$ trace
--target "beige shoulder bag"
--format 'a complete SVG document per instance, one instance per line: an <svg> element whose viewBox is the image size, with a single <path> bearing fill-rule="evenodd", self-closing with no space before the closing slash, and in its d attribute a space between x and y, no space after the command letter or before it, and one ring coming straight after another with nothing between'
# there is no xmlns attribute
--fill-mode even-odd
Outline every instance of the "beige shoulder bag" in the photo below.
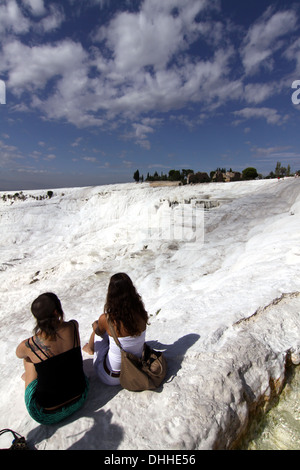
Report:
<svg viewBox="0 0 300 470"><path fill-rule="evenodd" d="M154 390L159 386L165 377L167 368L166 360L162 352L151 349L145 342L141 359L129 352L126 352L122 347L117 337L116 333L112 324L107 316L108 325L111 333L116 343L121 351L121 362L120 383L122 387L128 390L133 391Z"/></svg>

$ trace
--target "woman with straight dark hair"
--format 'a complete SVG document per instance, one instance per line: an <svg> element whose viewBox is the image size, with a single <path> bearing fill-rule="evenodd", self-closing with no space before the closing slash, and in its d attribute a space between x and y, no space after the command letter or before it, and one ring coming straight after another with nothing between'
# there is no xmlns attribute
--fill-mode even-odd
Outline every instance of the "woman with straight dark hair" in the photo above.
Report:
<svg viewBox="0 0 300 470"><path fill-rule="evenodd" d="M148 316L141 298L128 275L124 273L117 273L111 277L109 285L103 314L92 324L93 332L88 343L84 346L83 350L88 353L94 356L93 360L95 369L101 381L109 385L120 385L119 379L121 366L121 353L111 334L108 324L108 317L112 324L123 349L134 354L139 357L141 357L145 340L146 328L148 320Z"/></svg>
<svg viewBox="0 0 300 470"><path fill-rule="evenodd" d="M73 320L65 322L61 302L54 293L44 293L34 300L31 307L32 313L36 320L36 325L33 336L21 342L17 348L16 356L24 360L25 372L22 377L25 381L25 403L30 416L41 424L52 424L60 421L73 413L83 405L86 399L88 390L88 381L84 374L78 325L77 321Z"/></svg>

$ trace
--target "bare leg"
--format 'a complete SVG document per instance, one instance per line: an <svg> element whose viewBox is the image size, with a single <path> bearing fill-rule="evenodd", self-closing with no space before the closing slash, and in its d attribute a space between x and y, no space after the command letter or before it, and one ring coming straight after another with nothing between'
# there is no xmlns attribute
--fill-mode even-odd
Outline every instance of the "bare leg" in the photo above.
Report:
<svg viewBox="0 0 300 470"><path fill-rule="evenodd" d="M90 355L93 355L94 353L94 341L95 333L94 331L91 335L89 342L84 345L82 349L87 353Z"/></svg>
<svg viewBox="0 0 300 470"><path fill-rule="evenodd" d="M25 382L25 388L34 380L37 378L37 375L35 367L33 363L28 359L25 359L23 360L25 372L24 373L22 376L22 378Z"/></svg>

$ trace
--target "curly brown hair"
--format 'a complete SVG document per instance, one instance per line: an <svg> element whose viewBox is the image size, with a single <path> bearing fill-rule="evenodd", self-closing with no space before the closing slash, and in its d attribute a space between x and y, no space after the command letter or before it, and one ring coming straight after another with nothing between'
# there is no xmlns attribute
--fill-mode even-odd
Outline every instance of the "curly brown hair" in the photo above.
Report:
<svg viewBox="0 0 300 470"><path fill-rule="evenodd" d="M105 306L104 307L104 313L108 314L111 321L116 324L118 331L120 331L122 325L130 336L135 336L140 335L143 330L141 330L141 318L147 324L148 320L148 316L141 298L128 275L124 273L117 273L111 277L108 289Z"/></svg>

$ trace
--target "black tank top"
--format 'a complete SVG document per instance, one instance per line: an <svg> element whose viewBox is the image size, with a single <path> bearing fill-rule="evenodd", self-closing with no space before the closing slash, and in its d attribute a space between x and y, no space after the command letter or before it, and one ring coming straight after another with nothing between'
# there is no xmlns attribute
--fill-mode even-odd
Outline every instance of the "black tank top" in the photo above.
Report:
<svg viewBox="0 0 300 470"><path fill-rule="evenodd" d="M76 325L72 322L74 329L74 341L73 348L67 351L54 356L50 357L34 342L34 337L30 338L34 344L45 357L45 359L41 358L31 345L29 340L28 344L31 350L42 362L34 363L37 374L37 385L35 397L37 402L41 407L48 408L57 406L82 394L85 390L86 384L83 368L83 363L81 351L79 344L79 339L77 336Z"/></svg>

